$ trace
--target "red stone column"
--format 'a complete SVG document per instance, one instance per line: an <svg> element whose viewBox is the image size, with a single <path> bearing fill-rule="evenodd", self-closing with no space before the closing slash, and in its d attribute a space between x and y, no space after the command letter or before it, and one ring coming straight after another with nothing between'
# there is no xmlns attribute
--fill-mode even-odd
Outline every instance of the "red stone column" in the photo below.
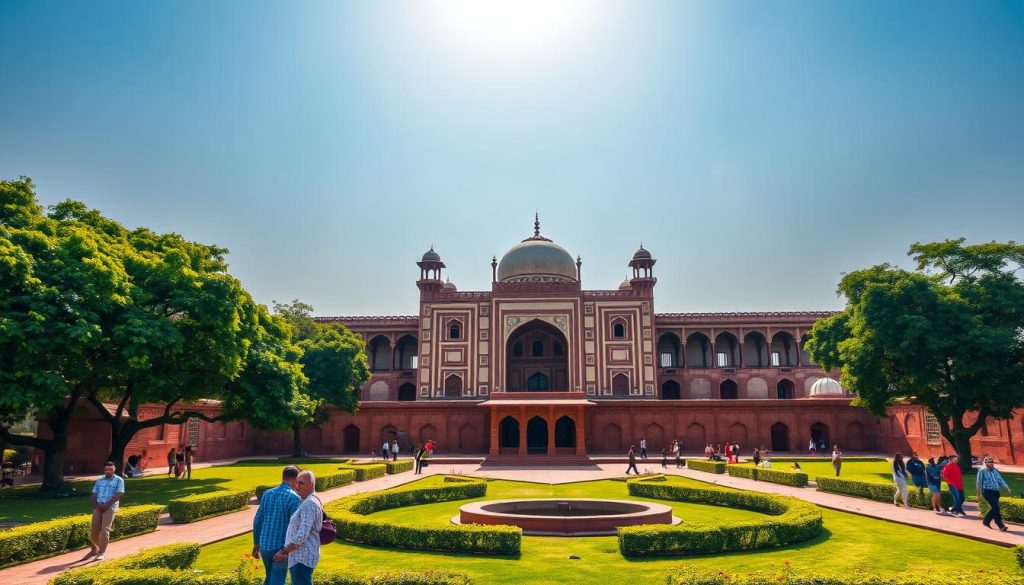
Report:
<svg viewBox="0 0 1024 585"><path fill-rule="evenodd" d="M489 455L494 456L499 455L500 438L499 437L499 427L498 406L491 406L490 411L490 422L491 420L490 436Z"/></svg>
<svg viewBox="0 0 1024 585"><path fill-rule="evenodd" d="M582 405L577 406L576 423L576 455L586 455L585 438L585 431L584 408Z"/></svg>
<svg viewBox="0 0 1024 585"><path fill-rule="evenodd" d="M520 410L519 422L520 440L519 444L518 455L523 456L527 455L527 424L525 406L522 406Z"/></svg>
<svg viewBox="0 0 1024 585"><path fill-rule="evenodd" d="M547 421L548 423L548 442L547 455L551 456L556 454L555 439L554 416L554 405L549 405Z"/></svg>

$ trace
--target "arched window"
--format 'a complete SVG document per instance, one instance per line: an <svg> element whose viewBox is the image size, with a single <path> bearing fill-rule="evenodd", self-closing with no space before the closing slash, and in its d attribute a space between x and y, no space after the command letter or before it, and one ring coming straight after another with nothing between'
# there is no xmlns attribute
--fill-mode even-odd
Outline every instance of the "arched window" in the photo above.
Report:
<svg viewBox="0 0 1024 585"><path fill-rule="evenodd" d="M521 342L520 343L516 343L513 347L513 356L516 357L522 357L523 355L523 346Z"/></svg>
<svg viewBox="0 0 1024 585"><path fill-rule="evenodd" d="M563 347L561 343L554 341L552 347L552 355L559 356L563 355Z"/></svg>
<svg viewBox="0 0 1024 585"><path fill-rule="evenodd" d="M544 353L543 343L540 339L532 342L532 348L531 353L532 357L543 357Z"/></svg>
<svg viewBox="0 0 1024 585"><path fill-rule="evenodd" d="M528 377L528 391L545 391L549 389L549 380L547 376L541 372L537 372Z"/></svg>
<svg viewBox="0 0 1024 585"><path fill-rule="evenodd" d="M625 338L625 325L621 322L615 322L613 326L613 338L620 339Z"/></svg>
<svg viewBox="0 0 1024 585"><path fill-rule="evenodd" d="M449 322L448 333L448 339L453 340L461 339L461 332L462 326L460 322L456 320L452 320L454 321Z"/></svg>

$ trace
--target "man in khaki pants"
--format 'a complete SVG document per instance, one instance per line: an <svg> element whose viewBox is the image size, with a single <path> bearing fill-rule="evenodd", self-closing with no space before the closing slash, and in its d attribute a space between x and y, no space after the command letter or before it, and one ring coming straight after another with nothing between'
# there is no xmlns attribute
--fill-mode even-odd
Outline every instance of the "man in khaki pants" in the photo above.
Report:
<svg viewBox="0 0 1024 585"><path fill-rule="evenodd" d="M85 558L96 554L96 560L103 560L108 543L112 525L119 505L119 501L125 492L124 480L115 474L115 464L107 461L104 466L104 475L97 480L92 490L91 500L93 512L90 537L91 551Z"/></svg>

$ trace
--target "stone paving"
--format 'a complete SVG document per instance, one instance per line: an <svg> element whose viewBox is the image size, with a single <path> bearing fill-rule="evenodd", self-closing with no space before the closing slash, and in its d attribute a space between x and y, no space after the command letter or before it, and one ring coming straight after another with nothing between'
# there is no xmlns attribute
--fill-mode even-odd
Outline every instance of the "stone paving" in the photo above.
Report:
<svg viewBox="0 0 1024 585"><path fill-rule="evenodd" d="M1010 523L1011 530L1005 533L985 528L980 522L976 503L968 502L965 506L969 518L943 517L926 510L899 508L889 504L841 495L819 492L812 487L799 488L673 467L662 469L658 463L645 462L640 464L641 471L676 475L727 487L795 496L827 508L960 536L1004 546L1024 544L1024 527ZM324 502L355 494L391 488L408 483L427 475L457 473L500 479L546 483L566 483L622 477L625 465L617 463L604 463L586 467L525 467L509 468L491 467L481 468L476 461L462 463L455 459L429 466L420 477L408 472L344 486L318 494ZM246 510L188 524L173 524L165 517L155 532L110 543L106 556L107 561L136 553L142 549L174 542L186 541L208 544L250 532L256 506ZM42 584L65 570L97 563L83 559L85 549L1 570L0 583L7 585Z"/></svg>

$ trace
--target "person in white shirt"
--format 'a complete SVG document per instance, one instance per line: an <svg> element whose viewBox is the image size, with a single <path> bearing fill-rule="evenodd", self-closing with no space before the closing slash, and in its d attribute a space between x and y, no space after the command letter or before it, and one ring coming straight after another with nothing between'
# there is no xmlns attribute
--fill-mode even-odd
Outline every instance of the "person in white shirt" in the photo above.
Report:
<svg viewBox="0 0 1024 585"><path fill-rule="evenodd" d="M382 457L385 462L389 459L390 443L387 441L385 441L382 446Z"/></svg>
<svg viewBox="0 0 1024 585"><path fill-rule="evenodd" d="M274 555L274 560L280 562L287 559L292 585L313 585L313 573L320 560L320 532L323 521L323 509L319 500L315 495L315 477L313 472L307 470L300 473L296 479L296 491L302 500L298 508L290 518L285 540L286 545Z"/></svg>

